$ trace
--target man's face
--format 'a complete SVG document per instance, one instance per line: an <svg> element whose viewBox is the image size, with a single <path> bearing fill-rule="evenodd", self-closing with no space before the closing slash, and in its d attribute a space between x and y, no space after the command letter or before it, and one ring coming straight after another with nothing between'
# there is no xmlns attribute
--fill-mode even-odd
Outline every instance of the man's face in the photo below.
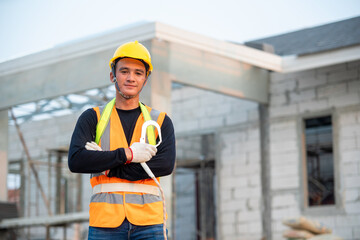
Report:
<svg viewBox="0 0 360 240"><path fill-rule="evenodd" d="M118 61L115 68L116 73L116 77L120 91L126 96L133 97L137 96L141 91L146 82L147 78L146 71L144 64L140 61L135 59L129 58L125 58Z"/></svg>

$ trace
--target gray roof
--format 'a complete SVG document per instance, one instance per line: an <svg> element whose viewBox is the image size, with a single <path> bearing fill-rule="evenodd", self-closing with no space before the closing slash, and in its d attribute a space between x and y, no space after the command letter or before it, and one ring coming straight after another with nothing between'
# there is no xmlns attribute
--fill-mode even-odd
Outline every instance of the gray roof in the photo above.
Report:
<svg viewBox="0 0 360 240"><path fill-rule="evenodd" d="M245 42L245 45L263 50L272 49L274 53L281 56L294 55L302 55L309 54L341 48L360 44L360 16L349 19L315 27L309 28L271 37Z"/></svg>

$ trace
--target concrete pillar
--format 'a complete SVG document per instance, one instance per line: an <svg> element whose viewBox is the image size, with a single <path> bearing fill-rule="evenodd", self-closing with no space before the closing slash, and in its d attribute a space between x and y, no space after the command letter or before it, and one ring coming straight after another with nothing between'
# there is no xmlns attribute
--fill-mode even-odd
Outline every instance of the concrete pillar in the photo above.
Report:
<svg viewBox="0 0 360 240"><path fill-rule="evenodd" d="M7 155L8 149L8 110L6 109L0 111L0 167L0 201L6 201L8 200L7 191L7 184L8 164L8 153Z"/></svg>
<svg viewBox="0 0 360 240"><path fill-rule="evenodd" d="M262 197L263 203L262 216L262 220L263 238L268 240L272 240L272 220L271 207L272 203L271 188L270 163L270 135L269 137L270 132L269 127L270 129L269 122L269 106L266 104L259 104L260 129L260 136L261 172Z"/></svg>

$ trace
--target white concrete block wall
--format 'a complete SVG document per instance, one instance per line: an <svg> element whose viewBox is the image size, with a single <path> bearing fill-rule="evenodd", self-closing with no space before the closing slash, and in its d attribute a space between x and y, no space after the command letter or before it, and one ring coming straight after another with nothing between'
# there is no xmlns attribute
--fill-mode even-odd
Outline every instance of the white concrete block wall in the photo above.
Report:
<svg viewBox="0 0 360 240"><path fill-rule="evenodd" d="M243 123L252 120L257 119L257 104L249 101L241 100L240 99L211 92L196 88L188 87L183 87L181 88L177 88L172 91L172 118L176 132L183 133L194 131L212 130L223 127Z"/></svg>
<svg viewBox="0 0 360 240"><path fill-rule="evenodd" d="M340 234L338 235L347 233L347 239L360 239L360 235L358 230L360 226L360 140L360 110L340 114L339 119L339 137L340 141L339 148L340 167L341 183L341 189L343 189L342 198L346 216L336 216L335 228L334 232Z"/></svg>
<svg viewBox="0 0 360 240"><path fill-rule="evenodd" d="M220 239L260 239L262 234L261 215L261 191L260 172L259 137L258 133L254 135L254 131L257 131L257 127L254 128L248 127L242 128L232 128L225 130L221 133L221 144L222 144L219 161L217 162L219 175L219 203L218 203L220 219L219 218Z"/></svg>
<svg viewBox="0 0 360 240"><path fill-rule="evenodd" d="M219 215L217 221L220 239L260 239L262 234L261 217L261 194L259 140L259 132L256 124L258 120L258 108L257 104L239 99L189 87L178 88L172 91L172 119L174 123L175 131L182 134L188 133L191 135L205 133L210 131L219 132L225 130L220 134L221 142L220 159L216 159L218 179L218 201L217 206ZM177 159L184 159L200 155L201 148L201 138L192 137L190 138L181 138L177 143ZM246 123L241 129L239 128L224 130L231 126L235 126Z"/></svg>
<svg viewBox="0 0 360 240"><path fill-rule="evenodd" d="M338 166L339 178L335 180L340 182L341 210L318 215L311 214L307 217L319 221L332 228L334 233L348 239L360 239L359 231L360 221L360 163L360 61L356 61L307 71L286 74L272 73L270 80L270 128L271 176L273 230L273 239L281 239L281 233L285 228L280 222L285 218L303 215L301 203L301 189L302 173L300 167L300 145L301 137L298 132L300 119L305 113L308 117L312 113L316 114L320 111L334 112L334 144L338 144L339 157L335 161L335 166Z"/></svg>

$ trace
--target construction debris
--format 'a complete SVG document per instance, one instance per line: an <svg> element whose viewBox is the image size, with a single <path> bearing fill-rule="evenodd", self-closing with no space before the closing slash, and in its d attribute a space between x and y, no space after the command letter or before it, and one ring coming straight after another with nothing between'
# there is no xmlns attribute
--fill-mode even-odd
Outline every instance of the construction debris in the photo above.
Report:
<svg viewBox="0 0 360 240"><path fill-rule="evenodd" d="M291 228L283 232L283 237L293 240L298 239L321 240L343 240L343 238L333 235L331 229L316 221L310 220L302 216L301 217L288 219L283 221L283 224Z"/></svg>

